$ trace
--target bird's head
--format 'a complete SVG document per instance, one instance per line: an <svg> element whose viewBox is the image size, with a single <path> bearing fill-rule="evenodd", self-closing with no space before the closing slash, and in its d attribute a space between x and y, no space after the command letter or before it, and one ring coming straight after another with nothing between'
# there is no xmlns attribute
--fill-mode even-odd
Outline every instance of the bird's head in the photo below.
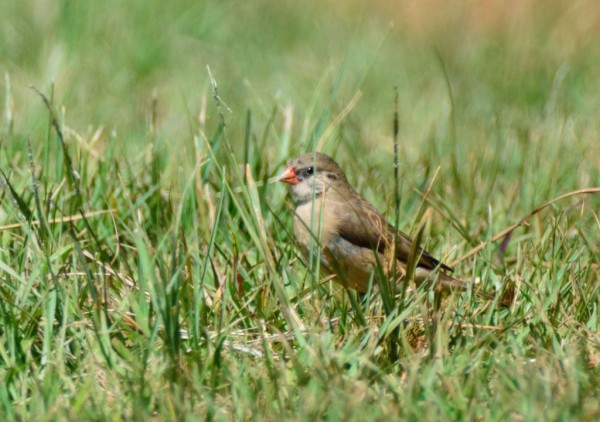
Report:
<svg viewBox="0 0 600 422"><path fill-rule="evenodd" d="M346 178L340 167L332 158L325 154L316 152L305 154L294 159L289 162L288 166L279 177L279 181L290 184L294 195L298 202L304 202L321 195L325 192L332 186L347 184Z"/></svg>

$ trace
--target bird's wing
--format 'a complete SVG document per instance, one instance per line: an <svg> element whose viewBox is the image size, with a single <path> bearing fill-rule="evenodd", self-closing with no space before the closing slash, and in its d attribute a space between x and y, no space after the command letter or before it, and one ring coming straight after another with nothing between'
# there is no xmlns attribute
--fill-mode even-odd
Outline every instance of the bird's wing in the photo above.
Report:
<svg viewBox="0 0 600 422"><path fill-rule="evenodd" d="M394 238L394 229L377 211L377 210L361 198L361 201L355 201L347 202L339 207L338 218L338 231L339 235L351 243L383 253L387 247L392 247ZM413 241L410 237L398 230L397 258L404 262L408 260ZM452 271L452 269L446 265L441 263L426 251L421 249L421 255L417 266L432 270L438 266L447 271Z"/></svg>

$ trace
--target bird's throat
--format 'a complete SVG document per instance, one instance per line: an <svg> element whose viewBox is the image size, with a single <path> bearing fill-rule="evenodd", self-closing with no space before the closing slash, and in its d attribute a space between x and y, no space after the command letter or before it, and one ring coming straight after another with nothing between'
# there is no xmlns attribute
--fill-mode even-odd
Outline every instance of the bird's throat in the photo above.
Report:
<svg viewBox="0 0 600 422"><path fill-rule="evenodd" d="M323 194L324 193L320 192L309 196L305 196L301 198L298 198L296 205L298 207L309 203L313 201L316 201L322 198Z"/></svg>

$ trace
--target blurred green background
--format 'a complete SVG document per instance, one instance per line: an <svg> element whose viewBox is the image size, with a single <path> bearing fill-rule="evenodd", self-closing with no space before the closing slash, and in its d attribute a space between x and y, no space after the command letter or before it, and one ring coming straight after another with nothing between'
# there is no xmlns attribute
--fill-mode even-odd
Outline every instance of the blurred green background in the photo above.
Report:
<svg viewBox="0 0 600 422"><path fill-rule="evenodd" d="M439 165L441 181L455 178L449 186L436 186L458 202L457 191L466 190L485 195L479 205L470 193L460 206L465 213L473 207L500 206L505 212L516 196L522 209L509 220L562 192L599 183L600 156L597 117L600 110L600 48L600 8L592 1L434 1L325 1L291 2L177 1L166 4L152 1L104 2L31 1L5 2L0 6L0 69L4 91L10 79L10 98L1 105L5 117L1 133L10 156L26 151L24 140L43 141L47 130L47 112L30 85L49 95L61 113L61 121L100 151L112 148L143 165L145 148L158 138L167 164L162 170L168 188L194 165L193 138L200 132L211 134L220 122L206 68L210 68L227 109L224 113L232 148L239 163L245 161L245 134L249 112L254 140L250 153L257 179L275 174L289 157L316 147L336 156L351 175L351 179L372 201L381 182L388 183L391 174L392 124L395 86L399 94L403 188L408 192L421 185ZM328 125L333 126L326 139L320 138ZM501 180L486 176L486 172L503 175ZM14 127L14 137L7 137L8 127ZM153 137L149 136L151 123L156 124Z"/></svg>
<svg viewBox="0 0 600 422"><path fill-rule="evenodd" d="M245 111L252 108L264 125L274 106L294 105L295 125L300 126L312 101L336 101L341 108L360 90L363 95L349 117L353 131L347 141L363 151L374 151L369 145L389 136L394 86L399 88L403 138L417 143L432 129L448 119L450 99L441 63L445 67L454 97L458 135L466 142L486 142L495 121L509 121L517 129L533 119L542 119L557 106L568 116L592 120L598 113L599 14L594 1L464 1L448 3L441 1L322 1L294 2L174 1L167 3L149 1L103 2L25 1L0 4L0 71L11 78L15 124L18 132L32 132L30 122L41 121L33 117L44 112L29 85L47 92L54 83L55 103L66 108L66 123L83 132L90 124L121 132L146 128L154 94L158 100L160 128L176 143L189 134L188 117L197 118L202 98L210 95L206 66L210 66L224 100L234 113L226 117L236 129L243 124ZM328 93L339 78L339 92L332 100Z"/></svg>
<svg viewBox="0 0 600 422"><path fill-rule="evenodd" d="M358 101L336 130L339 148L323 148L327 152L377 168L389 163L394 87L398 88L403 160L409 168L428 158L430 166L470 165L469 179L491 164L503 166L509 185L511 176L540 159L547 160L552 170L539 176L555 183L570 165L557 163L559 159L590 160L559 189L570 189L598 181L599 153L597 148L600 76L600 11L593 1L465 1L448 3L441 1L328 1L290 2L178 1L166 3L148 1L102 2L34 1L4 2L0 7L0 68L4 90L9 77L12 97L1 105L4 117L9 107L18 139L42 139L47 126L44 107L29 86L54 95L54 104L64 112L64 124L89 138L98 127L104 128L96 148L107 144L111 136L133 156L149 143L147 135L154 112L159 136L165 140L172 162L182 163L202 115L206 133L219 125L208 77L208 65L218 85L221 97L232 112L224 112L237 160L244 161L243 145L247 111L252 112L253 130L258 138L266 130L266 143L253 153L272 166L265 172L274 173L287 156L313 148L315 127L332 121L359 94ZM279 136L287 113L292 135L290 151L282 147ZM546 191L532 202L546 200ZM536 148L526 147L539 141L543 144ZM432 147L439 155L428 156ZM5 119L4 140L9 126Z"/></svg>

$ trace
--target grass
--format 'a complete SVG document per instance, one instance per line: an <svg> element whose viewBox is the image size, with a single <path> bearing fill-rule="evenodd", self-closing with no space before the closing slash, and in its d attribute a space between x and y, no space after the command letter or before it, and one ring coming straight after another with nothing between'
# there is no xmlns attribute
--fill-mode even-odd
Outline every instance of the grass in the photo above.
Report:
<svg viewBox="0 0 600 422"><path fill-rule="evenodd" d="M578 195L559 200L528 219L528 223L458 264L458 276L481 279L474 291L450 295L434 313L431 291L408 292L403 299L375 295L363 301L320 277L300 256L291 235L291 199L282 185L266 183L293 156L316 148L335 156L356 188L392 220L395 212L392 124L396 86L400 121L400 228L415 235L424 216L429 216L421 240L434 254L451 262L523 218L536 207L570 191L600 186L597 61L600 17L593 2L522 2L516 13L490 1L485 8L467 0L454 8L433 0L416 9L407 4L310 2L302 7L288 2L179 2L166 7L158 2L18 2L0 5L0 70L3 74L0 137L1 196L0 233L0 412L4 420L119 420L374 419L594 420L600 415L599 196ZM508 289L514 294L507 307L500 302Z"/></svg>

